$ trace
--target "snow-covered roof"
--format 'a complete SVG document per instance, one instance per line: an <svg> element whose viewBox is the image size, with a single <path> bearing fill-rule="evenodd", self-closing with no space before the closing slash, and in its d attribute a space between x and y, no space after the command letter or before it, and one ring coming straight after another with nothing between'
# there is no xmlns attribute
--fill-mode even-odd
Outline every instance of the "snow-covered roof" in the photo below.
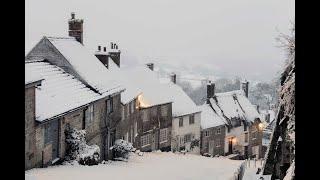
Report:
<svg viewBox="0 0 320 180"><path fill-rule="evenodd" d="M196 113L201 111L200 109L192 100L183 90L180 86L171 82L169 82L164 84L168 85L167 86L167 91L164 93L167 93L167 95L172 97L173 104L172 105L172 112L174 117L181 116L188 114Z"/></svg>
<svg viewBox="0 0 320 180"><path fill-rule="evenodd" d="M251 103L247 97L245 95L243 90L235 90L237 91L233 91L221 93L216 93L214 97L210 99L210 103L212 107L211 109L206 108L204 109L209 111L203 111L201 116L203 117L210 116L216 121L220 122L220 118L221 119L226 123L230 120L234 118L238 118L244 120L248 122L253 122L256 118L260 118L260 115L255 107ZM206 122L204 119L204 124L206 124ZM202 105L205 106L206 104Z"/></svg>
<svg viewBox="0 0 320 180"><path fill-rule="evenodd" d="M72 66L74 70L78 73L85 82L94 88L101 93L110 93L110 91L119 91L123 90L122 86L119 83L116 78L111 75L106 69L102 63L84 46L80 43L73 37L46 37L58 50L68 61Z"/></svg>
<svg viewBox="0 0 320 180"><path fill-rule="evenodd" d="M225 124L225 120L221 117L215 112L213 110L210 106L209 104L204 104L198 107L201 109L201 127L202 129L206 129L208 128L220 126Z"/></svg>
<svg viewBox="0 0 320 180"><path fill-rule="evenodd" d="M25 74L25 85L37 82L38 81L44 80L43 79L40 75L34 74L31 73L26 71Z"/></svg>
<svg viewBox="0 0 320 180"><path fill-rule="evenodd" d="M36 120L40 122L54 117L74 109L92 102L102 98L106 96L96 93L87 87L80 81L60 68L47 62L42 62L37 61L33 62L25 62L25 68L26 74L33 76L43 77L42 85L36 89Z"/></svg>
<svg viewBox="0 0 320 180"><path fill-rule="evenodd" d="M157 74L145 66L137 65L138 66L118 68L119 69L118 73L120 74L118 77L126 89L122 94L122 103L126 104L139 94L141 94L145 105L151 106L168 103L172 102L172 97L166 93L167 89L166 85L160 83L157 77ZM114 70L110 70L114 72Z"/></svg>

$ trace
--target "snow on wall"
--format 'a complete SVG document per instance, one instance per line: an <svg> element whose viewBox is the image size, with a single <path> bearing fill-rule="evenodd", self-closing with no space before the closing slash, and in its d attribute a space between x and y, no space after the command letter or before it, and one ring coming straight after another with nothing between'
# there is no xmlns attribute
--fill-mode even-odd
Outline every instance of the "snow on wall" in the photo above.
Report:
<svg viewBox="0 0 320 180"><path fill-rule="evenodd" d="M55 65L52 65L46 62L32 62L28 63L25 63L25 72L33 76L39 76L43 77L42 85L36 89L36 120L41 121L58 115L68 111L87 104L93 101L100 99L104 97L94 92L88 88L81 82L74 77Z"/></svg>

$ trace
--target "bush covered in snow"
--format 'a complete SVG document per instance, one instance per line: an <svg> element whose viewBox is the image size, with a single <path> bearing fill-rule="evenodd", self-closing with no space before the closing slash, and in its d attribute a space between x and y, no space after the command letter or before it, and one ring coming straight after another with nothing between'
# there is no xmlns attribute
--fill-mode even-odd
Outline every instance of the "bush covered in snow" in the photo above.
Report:
<svg viewBox="0 0 320 180"><path fill-rule="evenodd" d="M115 154L115 158L123 158L128 159L129 155L129 153L133 151L134 149L132 145L132 143L130 143L124 140L120 139L118 139L117 141L116 139L114 146L111 147L110 150L113 150Z"/></svg>
<svg viewBox="0 0 320 180"><path fill-rule="evenodd" d="M199 139L195 139L191 141L190 148L192 150L196 147L200 147L200 140Z"/></svg>
<svg viewBox="0 0 320 180"><path fill-rule="evenodd" d="M85 130L78 130L69 126L68 125L65 132L66 138L66 146L67 144L66 155L65 160L68 162L77 161L79 164L84 165L96 165L99 163L100 159L100 148L96 145L92 145L90 146L86 144L85 136L86 134Z"/></svg>

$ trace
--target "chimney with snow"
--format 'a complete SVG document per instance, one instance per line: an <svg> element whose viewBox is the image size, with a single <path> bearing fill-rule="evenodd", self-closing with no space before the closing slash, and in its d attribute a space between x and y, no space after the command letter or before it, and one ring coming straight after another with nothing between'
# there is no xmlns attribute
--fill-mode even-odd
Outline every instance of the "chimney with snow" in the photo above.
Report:
<svg viewBox="0 0 320 180"><path fill-rule="evenodd" d="M215 89L215 84L210 81L207 83L207 103L209 103L210 98L214 97Z"/></svg>
<svg viewBox="0 0 320 180"><path fill-rule="evenodd" d="M118 67L120 67L120 55L121 51L119 50L118 49L118 45L116 43L112 42L111 43L111 50L109 52L109 56Z"/></svg>
<svg viewBox="0 0 320 180"><path fill-rule="evenodd" d="M83 19L77 19L75 18L75 14L73 11L71 14L71 20L70 18L68 22L69 26L69 36L74 37L75 37L76 40L82 44L83 44Z"/></svg>
<svg viewBox="0 0 320 180"><path fill-rule="evenodd" d="M175 73L171 73L170 75L171 83L172 81L175 85L176 83L176 74Z"/></svg>
<svg viewBox="0 0 320 180"><path fill-rule="evenodd" d="M101 63L103 63L106 68L108 68L109 63L108 62L108 55L106 51L106 47L103 47L103 53L101 50L101 46L98 46L98 50L95 52L95 56L99 59Z"/></svg>
<svg viewBox="0 0 320 180"><path fill-rule="evenodd" d="M154 63L148 63L146 64L149 69L153 71L154 69Z"/></svg>
<svg viewBox="0 0 320 180"><path fill-rule="evenodd" d="M244 91L245 93L245 95L248 99L249 86L249 82L247 80L243 80L245 81L242 81L240 85L240 89Z"/></svg>

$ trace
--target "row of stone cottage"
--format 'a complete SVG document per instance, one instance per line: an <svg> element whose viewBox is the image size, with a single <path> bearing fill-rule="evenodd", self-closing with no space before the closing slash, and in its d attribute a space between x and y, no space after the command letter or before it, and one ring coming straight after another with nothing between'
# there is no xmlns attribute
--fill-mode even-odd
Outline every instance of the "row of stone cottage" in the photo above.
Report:
<svg viewBox="0 0 320 180"><path fill-rule="evenodd" d="M66 153L65 135L64 133L67 126L87 130L86 138L89 145L95 144L100 147L101 160L106 159L112 159L113 155L110 149L116 139L124 139L142 151L151 151L155 150L172 151L186 150L197 154L209 153L213 155L224 155L236 153L246 156L255 155L261 157L263 153L261 143L262 136L260 115L248 99L248 82L242 83L242 88L238 91L214 94L214 83L207 84L207 102L201 106L196 106L192 101L176 83L176 75L172 73L170 82L161 82L153 70L152 62L146 66L121 67L120 52L117 44L111 42L111 47L99 47L95 53L91 53L83 44L83 20L76 19L73 13L69 23L69 37L43 37L26 56L25 61L26 76L25 81L25 169L50 165L62 161Z"/></svg>

